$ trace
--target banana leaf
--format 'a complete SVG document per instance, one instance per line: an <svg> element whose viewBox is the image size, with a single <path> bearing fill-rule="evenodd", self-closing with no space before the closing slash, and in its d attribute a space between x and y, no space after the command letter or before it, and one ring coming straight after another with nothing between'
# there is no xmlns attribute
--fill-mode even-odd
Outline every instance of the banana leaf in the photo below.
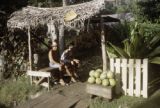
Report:
<svg viewBox="0 0 160 108"><path fill-rule="evenodd" d="M160 36L154 36L150 42L149 44L151 48L152 47L157 44L160 40Z"/></svg>
<svg viewBox="0 0 160 108"><path fill-rule="evenodd" d="M115 52L113 48L108 46L106 49L107 53L109 58L116 58L120 56Z"/></svg>
<svg viewBox="0 0 160 108"><path fill-rule="evenodd" d="M160 46L156 48L147 56L149 57L153 57L160 54Z"/></svg>
<svg viewBox="0 0 160 108"><path fill-rule="evenodd" d="M109 44L115 51L117 53L121 56L119 57L125 58L129 58L129 55L121 48L117 47L111 43L109 41Z"/></svg>
<svg viewBox="0 0 160 108"><path fill-rule="evenodd" d="M130 47L130 43L129 39L126 39L122 42L124 46L124 50L130 57L130 52L131 48Z"/></svg>
<svg viewBox="0 0 160 108"><path fill-rule="evenodd" d="M160 64L160 57L155 57L151 59L150 58L149 62L155 64Z"/></svg>

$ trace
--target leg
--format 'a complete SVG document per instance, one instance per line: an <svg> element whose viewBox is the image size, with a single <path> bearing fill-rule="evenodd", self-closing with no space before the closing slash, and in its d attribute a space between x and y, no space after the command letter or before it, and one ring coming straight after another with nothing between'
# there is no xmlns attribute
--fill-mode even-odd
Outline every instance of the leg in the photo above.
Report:
<svg viewBox="0 0 160 108"><path fill-rule="evenodd" d="M73 71L72 73L68 66L65 66L66 73L71 77L71 81L76 82L75 77L74 79Z"/></svg>
<svg viewBox="0 0 160 108"><path fill-rule="evenodd" d="M79 77L77 74L77 69L79 64L75 62L74 62L73 66L72 64L73 73L76 78L80 78Z"/></svg>
<svg viewBox="0 0 160 108"><path fill-rule="evenodd" d="M60 80L59 78L59 83L64 86L65 85L66 85L65 81L63 79L64 75L63 77L63 66L61 65L59 69L59 76Z"/></svg>

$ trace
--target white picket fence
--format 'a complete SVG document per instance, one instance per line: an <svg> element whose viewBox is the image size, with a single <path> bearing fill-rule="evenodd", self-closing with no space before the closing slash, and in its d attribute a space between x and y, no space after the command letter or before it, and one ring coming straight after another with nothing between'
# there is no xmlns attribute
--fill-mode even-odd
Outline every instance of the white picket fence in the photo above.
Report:
<svg viewBox="0 0 160 108"><path fill-rule="evenodd" d="M116 92L117 94L122 92L126 95L139 97L141 96L145 98L149 97L148 96L148 59L116 59L118 58L114 59L111 58L110 61L110 70L116 73L116 79L117 83L116 88Z"/></svg>

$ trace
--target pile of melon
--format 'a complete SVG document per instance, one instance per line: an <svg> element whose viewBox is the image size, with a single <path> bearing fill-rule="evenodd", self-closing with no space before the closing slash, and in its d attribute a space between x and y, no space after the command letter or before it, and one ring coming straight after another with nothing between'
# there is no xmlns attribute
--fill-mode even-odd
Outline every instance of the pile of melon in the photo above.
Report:
<svg viewBox="0 0 160 108"><path fill-rule="evenodd" d="M112 71L107 71L103 72L101 69L97 69L95 70L91 70L89 73L88 83L92 84L96 84L104 86L115 86L116 84L116 82L114 74Z"/></svg>

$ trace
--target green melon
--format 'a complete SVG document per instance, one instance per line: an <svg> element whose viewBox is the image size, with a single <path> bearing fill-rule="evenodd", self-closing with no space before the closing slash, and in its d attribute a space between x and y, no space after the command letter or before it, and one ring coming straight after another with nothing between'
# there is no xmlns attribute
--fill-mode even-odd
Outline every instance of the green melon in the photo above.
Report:
<svg viewBox="0 0 160 108"><path fill-rule="evenodd" d="M98 72L102 73L103 72L102 69L96 69L96 72Z"/></svg>
<svg viewBox="0 0 160 108"><path fill-rule="evenodd" d="M91 84L95 83L95 78L93 77L89 77L88 80L89 83Z"/></svg>
<svg viewBox="0 0 160 108"><path fill-rule="evenodd" d="M102 85L104 86L108 86L109 84L109 80L108 79L104 79L103 81L102 79Z"/></svg>
<svg viewBox="0 0 160 108"><path fill-rule="evenodd" d="M115 86L116 84L116 80L114 79L109 79L109 82L111 86Z"/></svg>
<svg viewBox="0 0 160 108"><path fill-rule="evenodd" d="M96 84L101 84L101 82L102 82L100 78L96 78Z"/></svg>
<svg viewBox="0 0 160 108"><path fill-rule="evenodd" d="M95 72L96 71L92 70L89 72L89 76L93 77Z"/></svg>
<svg viewBox="0 0 160 108"><path fill-rule="evenodd" d="M106 78L107 78L107 73L102 73L100 76L101 81L102 80Z"/></svg>
<svg viewBox="0 0 160 108"><path fill-rule="evenodd" d="M111 79L114 78L114 73L110 71L108 72L107 73L107 78Z"/></svg>
<svg viewBox="0 0 160 108"><path fill-rule="evenodd" d="M99 78L101 73L99 71L95 71L94 76L95 78Z"/></svg>

